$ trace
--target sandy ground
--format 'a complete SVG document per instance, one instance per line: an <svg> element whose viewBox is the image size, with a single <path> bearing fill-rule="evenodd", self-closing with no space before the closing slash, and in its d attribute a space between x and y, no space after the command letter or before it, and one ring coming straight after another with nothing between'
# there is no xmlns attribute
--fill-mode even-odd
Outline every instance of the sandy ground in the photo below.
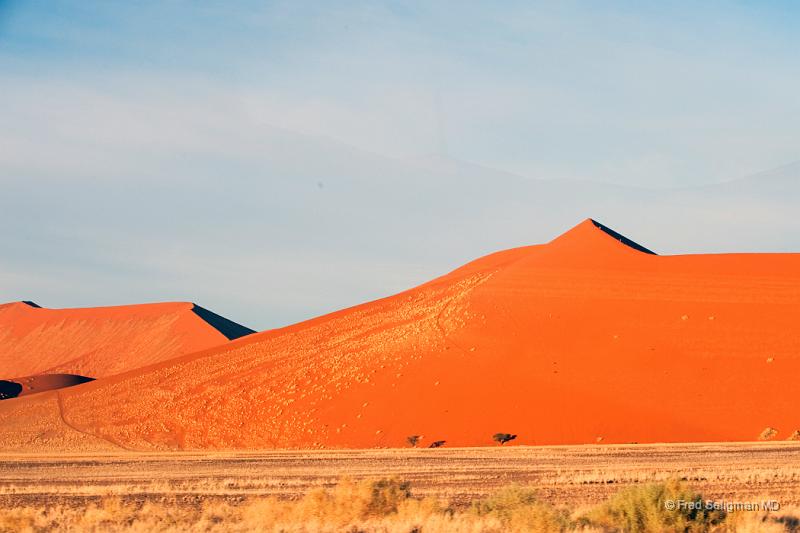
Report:
<svg viewBox="0 0 800 533"><path fill-rule="evenodd" d="M631 445L413 449L384 449L337 451L289 451L140 454L128 453L84 455L0 454L0 506L67 502L79 505L113 493L135 501L171 499L191 505L209 499L235 502L254 494L294 498L314 487L328 485L345 476L356 478L395 476L411 481L414 494L436 494L462 504L497 487L513 483L536 486L543 500L574 506L598 502L627 484L681 477L707 498L728 501L744 501L768 498L778 500L783 506L800 505L800 443L771 442L758 443Z"/></svg>

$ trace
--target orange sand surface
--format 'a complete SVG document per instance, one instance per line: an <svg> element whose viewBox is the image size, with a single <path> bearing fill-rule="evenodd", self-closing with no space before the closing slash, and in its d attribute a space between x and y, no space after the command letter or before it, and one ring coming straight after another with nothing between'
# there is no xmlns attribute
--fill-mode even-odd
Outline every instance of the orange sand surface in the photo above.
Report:
<svg viewBox="0 0 800 533"><path fill-rule="evenodd" d="M27 415L26 404L37 396L0 401L0 428L13 418L31 416L30 426L42 427L45 407L61 409L60 423L51 441L92 448L99 440L138 450L298 447L404 447L407 435L421 435L421 446L443 439L447 446L488 446L497 431L519 435L510 445L655 442L753 441L766 426L775 427L781 440L800 427L793 376L800 375L800 254L742 254L659 256L638 250L587 220L549 243L494 253L412 290L277 330L259 333L219 346L53 393L58 401L40 402L34 415ZM1 428L0 447L17 450L34 445Z"/></svg>
<svg viewBox="0 0 800 533"><path fill-rule="evenodd" d="M192 311L196 306L191 303L166 303L94 308L46 309L23 301L0 305L0 378L8 379L39 374L70 373L95 378L105 377L225 343L229 340L219 331Z"/></svg>

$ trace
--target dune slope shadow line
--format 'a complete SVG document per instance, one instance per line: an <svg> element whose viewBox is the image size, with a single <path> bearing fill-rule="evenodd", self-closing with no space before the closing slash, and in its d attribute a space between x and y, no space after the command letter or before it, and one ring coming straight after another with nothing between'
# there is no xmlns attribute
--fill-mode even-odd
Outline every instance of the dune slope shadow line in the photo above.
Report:
<svg viewBox="0 0 800 533"><path fill-rule="evenodd" d="M653 255L657 255L656 253L650 250L630 239L608 227L593 219L589 219L596 227L622 243L638 251Z"/></svg>
<svg viewBox="0 0 800 533"><path fill-rule="evenodd" d="M230 320L195 304L194 303L192 310L194 313L225 336L229 340L233 340L256 332L255 331Z"/></svg>

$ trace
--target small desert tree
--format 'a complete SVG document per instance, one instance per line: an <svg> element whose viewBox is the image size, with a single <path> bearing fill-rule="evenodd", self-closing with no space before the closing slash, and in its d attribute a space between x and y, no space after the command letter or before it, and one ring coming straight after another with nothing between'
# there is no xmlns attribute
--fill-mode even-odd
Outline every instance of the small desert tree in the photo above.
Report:
<svg viewBox="0 0 800 533"><path fill-rule="evenodd" d="M497 433L493 435L492 439L502 445L509 441L514 440L517 436L516 434L502 433Z"/></svg>
<svg viewBox="0 0 800 533"><path fill-rule="evenodd" d="M430 444L429 448L437 448L442 446L447 442L444 440L438 440L440 441L435 441Z"/></svg>
<svg viewBox="0 0 800 533"><path fill-rule="evenodd" d="M417 435L412 435L407 437L407 441L412 447L416 447L420 440L421 436Z"/></svg>

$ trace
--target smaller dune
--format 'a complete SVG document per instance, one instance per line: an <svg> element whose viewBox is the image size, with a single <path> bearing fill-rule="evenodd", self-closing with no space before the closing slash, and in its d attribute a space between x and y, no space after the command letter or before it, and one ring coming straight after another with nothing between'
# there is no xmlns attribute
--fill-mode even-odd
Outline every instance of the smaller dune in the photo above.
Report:
<svg viewBox="0 0 800 533"><path fill-rule="evenodd" d="M70 387L95 380L94 378L73 374L42 374L4 380L0 380L0 400L29 395L47 391Z"/></svg>
<svg viewBox="0 0 800 533"><path fill-rule="evenodd" d="M59 374L73 374L98 378L107 377L213 347L252 333L253 331L191 302L170 302L87 308L48 309L29 301L19 301L0 305L0 376Z"/></svg>

